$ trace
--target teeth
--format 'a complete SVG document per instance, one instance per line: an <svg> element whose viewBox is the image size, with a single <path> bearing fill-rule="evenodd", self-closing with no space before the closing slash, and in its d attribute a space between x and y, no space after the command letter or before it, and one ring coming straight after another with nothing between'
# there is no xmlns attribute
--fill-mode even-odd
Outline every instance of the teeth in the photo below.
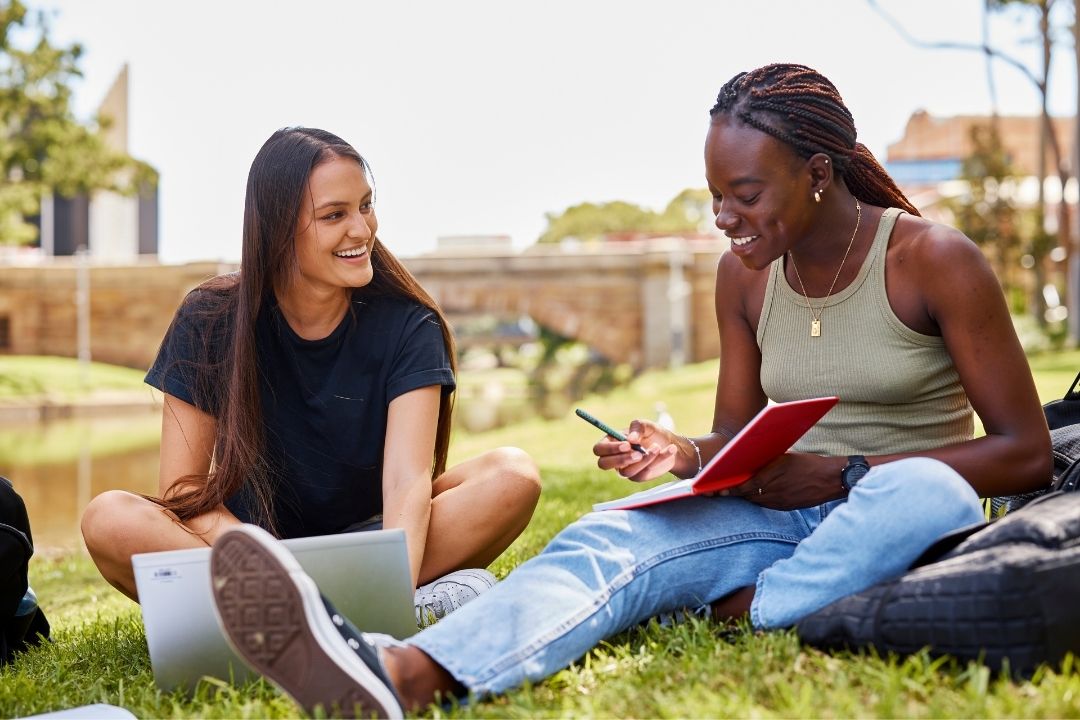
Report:
<svg viewBox="0 0 1080 720"><path fill-rule="evenodd" d="M753 236L735 237L728 236L730 241L734 244L738 246L742 246L747 244L757 239L759 237L756 235Z"/></svg>
<svg viewBox="0 0 1080 720"><path fill-rule="evenodd" d="M360 256L366 253L366 247L360 247L349 250L332 253L336 256L345 258L356 257Z"/></svg>

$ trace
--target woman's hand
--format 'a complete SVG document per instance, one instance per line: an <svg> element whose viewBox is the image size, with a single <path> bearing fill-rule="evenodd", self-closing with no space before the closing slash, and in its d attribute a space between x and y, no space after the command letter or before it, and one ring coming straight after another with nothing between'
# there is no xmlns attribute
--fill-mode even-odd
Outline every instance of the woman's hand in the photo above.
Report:
<svg viewBox="0 0 1080 720"><path fill-rule="evenodd" d="M788 510L809 507L844 497L846 492L839 477L847 459L840 457L827 457L810 454L789 452L784 454L759 471L744 483L720 493L743 498L761 506L779 510Z"/></svg>
<svg viewBox="0 0 1080 720"><path fill-rule="evenodd" d="M628 440L620 441L608 436L593 446L593 452L598 457L597 466L604 470L615 470L621 475L635 482L642 482L654 479L674 469L678 456L677 436L652 422L644 420L633 420L626 435ZM639 444L647 450L646 455L633 449L631 444ZM693 464L696 470L696 457Z"/></svg>

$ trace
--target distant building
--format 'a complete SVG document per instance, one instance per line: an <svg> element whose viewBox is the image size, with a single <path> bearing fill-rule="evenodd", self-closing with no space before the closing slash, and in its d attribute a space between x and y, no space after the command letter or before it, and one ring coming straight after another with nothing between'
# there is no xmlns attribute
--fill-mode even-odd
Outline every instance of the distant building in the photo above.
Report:
<svg viewBox="0 0 1080 720"><path fill-rule="evenodd" d="M436 241L436 251L441 253L448 252L464 252L468 253L477 252L487 253L498 252L513 253L513 247L510 235L461 235L439 236Z"/></svg>
<svg viewBox="0 0 1080 720"><path fill-rule="evenodd" d="M141 256L158 254L158 190L153 186L131 197L104 190L72 197L49 195L42 198L40 214L36 221L39 229L38 253L44 256L71 256L84 247L92 259L112 263L126 263L135 261ZM118 151L128 153L128 69L125 64L99 107L99 114L110 119L112 124L103 132L108 145Z"/></svg>
<svg viewBox="0 0 1080 720"><path fill-rule="evenodd" d="M971 132L973 126L990 122L990 116L968 116L936 117L920 109L909 118L902 139L888 146L885 164L886 169L913 203L921 209L933 206L938 200L965 191L960 180L964 160L970 156L974 149ZM997 120L1003 147L1019 178L1017 198L1022 204L1033 204L1037 191L1040 116L999 116ZM1066 167L1072 173L1074 138L1074 119L1070 117L1055 117L1052 121ZM1052 206L1060 200L1061 194L1052 153L1048 149L1046 161L1048 179L1045 186L1047 200ZM1076 203L1075 191L1067 187L1067 198L1070 203Z"/></svg>

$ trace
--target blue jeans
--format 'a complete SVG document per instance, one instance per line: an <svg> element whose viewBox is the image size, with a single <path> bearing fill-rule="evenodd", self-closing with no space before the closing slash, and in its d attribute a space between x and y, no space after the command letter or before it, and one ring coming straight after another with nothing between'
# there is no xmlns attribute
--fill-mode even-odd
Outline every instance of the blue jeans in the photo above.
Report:
<svg viewBox="0 0 1080 720"><path fill-rule="evenodd" d="M756 628L782 628L842 597L901 574L941 534L984 520L977 494L955 471L934 459L912 458L872 468L846 499L794 511L771 510L731 497L695 497L638 510L591 512L566 528L538 555L516 568L498 585L407 641L432 657L469 690L478 694L494 693L544 678L571 663L604 639L662 612L703 605L748 585L757 585L750 616Z"/></svg>

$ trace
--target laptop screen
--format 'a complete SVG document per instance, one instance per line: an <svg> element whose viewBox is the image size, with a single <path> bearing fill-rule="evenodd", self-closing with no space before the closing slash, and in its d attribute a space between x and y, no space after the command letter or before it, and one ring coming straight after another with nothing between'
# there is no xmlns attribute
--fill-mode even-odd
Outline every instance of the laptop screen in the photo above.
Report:
<svg viewBox="0 0 1080 720"><path fill-rule="evenodd" d="M132 561L155 682L165 692L181 687L191 691L202 677L208 676L242 683L252 675L230 648L219 627L211 594L209 566L210 547L133 555ZM400 528L284 540L300 564L340 612L362 631L385 633L401 639L417 632L413 604L413 593L404 533Z"/></svg>

